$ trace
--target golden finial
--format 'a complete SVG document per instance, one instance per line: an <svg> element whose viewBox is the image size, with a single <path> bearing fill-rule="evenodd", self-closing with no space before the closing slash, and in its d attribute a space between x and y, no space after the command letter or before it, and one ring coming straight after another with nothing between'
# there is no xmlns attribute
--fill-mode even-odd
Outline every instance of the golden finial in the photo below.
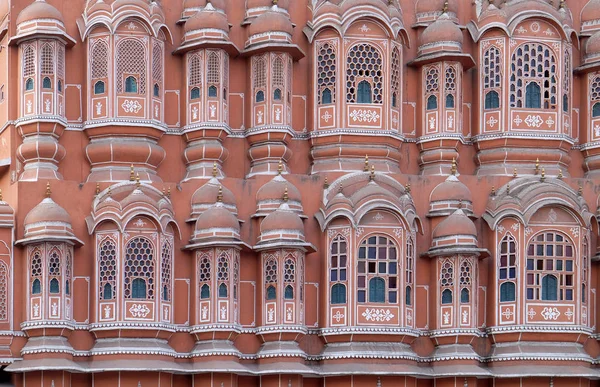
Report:
<svg viewBox="0 0 600 387"><path fill-rule="evenodd" d="M446 0L444 3L442 11L442 13L446 13L448 11L449 3L448 5L448 0Z"/></svg>
<svg viewBox="0 0 600 387"><path fill-rule="evenodd" d="M278 164L278 168L277 171L279 175L281 175L283 171L283 163L281 159L280 159Z"/></svg>
<svg viewBox="0 0 600 387"><path fill-rule="evenodd" d="M582 196L583 191L583 187L580 183L578 190L578 195L581 196Z"/></svg>
<svg viewBox="0 0 600 387"><path fill-rule="evenodd" d="M560 0L559 6L559 10L562 9L564 9L566 5L565 2L565 0Z"/></svg>
<svg viewBox="0 0 600 387"><path fill-rule="evenodd" d="M283 201L286 202L287 202L289 198L288 195L288 188L286 184L283 196Z"/></svg>
<svg viewBox="0 0 600 387"><path fill-rule="evenodd" d="M100 185L98 182L96 185L95 192L95 196L98 196L100 192Z"/></svg>
<svg viewBox="0 0 600 387"><path fill-rule="evenodd" d="M328 178L329 177L325 176L324 185L324 187L325 189L329 188Z"/></svg>
<svg viewBox="0 0 600 387"><path fill-rule="evenodd" d="M166 197L167 196L166 189L164 186L162 190L163 197Z"/></svg>
<svg viewBox="0 0 600 387"><path fill-rule="evenodd" d="M3 202L3 198L2 191L0 188L0 202Z"/></svg>
<svg viewBox="0 0 600 387"><path fill-rule="evenodd" d="M518 175L517 172L517 168L514 168L513 171L513 176L515 179Z"/></svg>
<svg viewBox="0 0 600 387"><path fill-rule="evenodd" d="M134 180L135 182L135 173L134 166L135 165L131 164L130 169L130 178L129 180L133 182Z"/></svg>
<svg viewBox="0 0 600 387"><path fill-rule="evenodd" d="M374 181L375 179L375 166L373 165L371 166L370 177L370 181Z"/></svg>
<svg viewBox="0 0 600 387"><path fill-rule="evenodd" d="M167 198L170 198L171 196L171 188L169 185L167 192Z"/></svg>
<svg viewBox="0 0 600 387"><path fill-rule="evenodd" d="M369 162L368 155L365 155L365 158L363 171L365 172L369 172Z"/></svg>
<svg viewBox="0 0 600 387"><path fill-rule="evenodd" d="M278 3L278 0L272 0L272 4L275 5L279 4Z"/></svg>
<svg viewBox="0 0 600 387"><path fill-rule="evenodd" d="M459 208L460 210L463 206L463 204L462 199L459 199L458 209Z"/></svg>
<svg viewBox="0 0 600 387"><path fill-rule="evenodd" d="M545 168L542 168L541 171L541 177L540 181L543 182L545 181Z"/></svg>
<svg viewBox="0 0 600 387"><path fill-rule="evenodd" d="M51 183L47 182L46 189L46 197L49 198L51 197L51 191L50 184Z"/></svg>
<svg viewBox="0 0 600 387"><path fill-rule="evenodd" d="M140 187L141 183L140 182L140 177L138 172L136 175L135 182L136 180L136 187Z"/></svg>
<svg viewBox="0 0 600 387"><path fill-rule="evenodd" d="M109 184L107 192L107 197L108 197L110 198L112 194L111 190L111 186Z"/></svg>
<svg viewBox="0 0 600 387"><path fill-rule="evenodd" d="M216 161L213 162L212 176L215 178L217 177L218 172L217 165Z"/></svg>
<svg viewBox="0 0 600 387"><path fill-rule="evenodd" d="M558 179L562 179L563 177L563 173L561 169L559 169L558 178Z"/></svg>
<svg viewBox="0 0 600 387"><path fill-rule="evenodd" d="M217 198L217 202L222 202L223 200L223 194L222 185L219 185L218 193Z"/></svg>
<svg viewBox="0 0 600 387"><path fill-rule="evenodd" d="M410 183L407 183L405 187L405 189L406 193L410 194L411 192L411 187Z"/></svg>
<svg viewBox="0 0 600 387"><path fill-rule="evenodd" d="M539 158L536 159L535 168L535 174L537 175L539 173L540 167Z"/></svg>
<svg viewBox="0 0 600 387"><path fill-rule="evenodd" d="M455 176L457 172L457 166L456 159L454 158L452 159L451 170L451 175Z"/></svg>
<svg viewBox="0 0 600 387"><path fill-rule="evenodd" d="M494 197L492 196L496 196L496 193L495 186L492 186L492 187L491 191L490 196Z"/></svg>

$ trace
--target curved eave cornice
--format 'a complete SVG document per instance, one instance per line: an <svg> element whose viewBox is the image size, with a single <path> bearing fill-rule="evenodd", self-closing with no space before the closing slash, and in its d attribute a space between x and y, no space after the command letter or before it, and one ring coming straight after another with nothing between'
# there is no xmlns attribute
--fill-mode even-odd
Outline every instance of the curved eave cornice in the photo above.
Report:
<svg viewBox="0 0 600 387"><path fill-rule="evenodd" d="M184 54L187 52L199 49L221 49L225 51L234 58L240 54L240 51L237 46L233 43L229 41L221 41L209 39L201 39L197 40L194 40L189 43L184 44L179 47L172 52L175 54Z"/></svg>
<svg viewBox="0 0 600 387"><path fill-rule="evenodd" d="M42 242L61 242L65 243L79 247L84 245L84 242L74 236L49 236L40 235L38 236L28 237L15 241L15 245L25 245L37 243Z"/></svg>
<svg viewBox="0 0 600 387"><path fill-rule="evenodd" d="M115 33L119 25L125 20L129 18L136 19L144 24L155 38L158 38L160 31L164 29L166 31L165 35L172 45L174 43L173 36L170 30L164 21L164 16L162 19L155 14L144 14L129 10L122 12L117 12L116 14L110 15L103 13L97 16L90 17L86 15L77 19L76 23L80 33L81 40L85 41L89 35L92 29L100 25L105 26L111 34Z"/></svg>
<svg viewBox="0 0 600 387"><path fill-rule="evenodd" d="M421 256L431 258L448 256L459 255L473 255L479 258L485 258L491 255L488 249L471 246L451 246L449 247L431 248L426 252L422 253Z"/></svg>
<svg viewBox="0 0 600 387"><path fill-rule="evenodd" d="M578 67L573 70L576 74L585 73L583 74L588 73L600 70L600 60L598 60L592 63L584 64Z"/></svg>
<svg viewBox="0 0 600 387"><path fill-rule="evenodd" d="M304 242L296 240L280 239L274 239L267 242L260 242L256 245L251 248L257 252L276 249L297 249L303 251L307 253L311 253L317 251L314 245L308 242Z"/></svg>
<svg viewBox="0 0 600 387"><path fill-rule="evenodd" d="M239 239L233 238L221 238L215 237L213 238L204 238L191 241L189 242L191 243L183 247L184 250L194 250L207 248L220 247L232 247L241 250L248 251L253 250L251 246L245 242Z"/></svg>
<svg viewBox="0 0 600 387"><path fill-rule="evenodd" d="M284 52L290 54L295 61L298 61L306 56L304 52L298 45L289 43L275 42L266 42L264 43L254 44L247 47L240 53L242 57L247 57L260 54L267 52Z"/></svg>
<svg viewBox="0 0 600 387"><path fill-rule="evenodd" d="M418 57L412 61L408 63L409 66L420 67L432 63L443 61L452 61L461 63L465 71L475 66L475 62L473 58L470 54L455 52L447 51L443 51L430 54L423 55Z"/></svg>
<svg viewBox="0 0 600 387"><path fill-rule="evenodd" d="M45 30L41 29L37 29L32 31L21 34L16 35L10 38L8 45L16 45L20 44L25 41L29 40L38 39L45 39L52 38L57 39L65 44L69 48L74 46L77 42L76 40L65 32L59 30L51 29ZM7 34L4 30L0 33Z"/></svg>

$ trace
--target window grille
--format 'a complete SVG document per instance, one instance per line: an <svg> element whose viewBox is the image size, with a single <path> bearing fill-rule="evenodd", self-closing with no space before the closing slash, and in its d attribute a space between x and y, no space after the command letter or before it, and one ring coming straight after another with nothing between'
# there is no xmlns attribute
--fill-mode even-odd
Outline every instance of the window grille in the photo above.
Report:
<svg viewBox="0 0 600 387"><path fill-rule="evenodd" d="M126 245L124 272L124 297L128 299L135 298L154 299L155 270L154 263L154 250L150 241L143 237L135 237ZM136 284L135 293L133 285L134 280Z"/></svg>
<svg viewBox="0 0 600 387"><path fill-rule="evenodd" d="M366 81L369 85L371 90L371 98L372 103L379 104L383 104L383 63L380 52L373 46L369 44L358 44L350 48L347 58L346 85L346 99L348 103L357 103L359 98L359 85L362 81ZM365 85L362 90L365 90Z"/></svg>

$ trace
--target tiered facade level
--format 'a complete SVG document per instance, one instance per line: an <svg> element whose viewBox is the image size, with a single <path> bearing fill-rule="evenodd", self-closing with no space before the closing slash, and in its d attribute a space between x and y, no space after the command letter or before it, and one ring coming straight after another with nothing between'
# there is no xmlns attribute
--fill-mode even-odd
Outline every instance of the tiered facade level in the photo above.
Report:
<svg viewBox="0 0 600 387"><path fill-rule="evenodd" d="M600 386L599 281L600 269L600 0L0 0L0 365L0 377L19 387L89 386L100 387L425 387Z"/></svg>

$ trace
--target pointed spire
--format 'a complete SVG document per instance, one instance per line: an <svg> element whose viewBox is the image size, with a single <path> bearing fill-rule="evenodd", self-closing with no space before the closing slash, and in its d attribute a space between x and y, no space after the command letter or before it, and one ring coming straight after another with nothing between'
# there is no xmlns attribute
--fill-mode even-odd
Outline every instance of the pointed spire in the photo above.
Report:
<svg viewBox="0 0 600 387"><path fill-rule="evenodd" d="M543 182L545 181L545 168L542 168L541 171L541 176L540 181Z"/></svg>
<svg viewBox="0 0 600 387"><path fill-rule="evenodd" d="M559 173L557 178L560 179L564 178L563 177L563 174L562 169L559 169Z"/></svg>
<svg viewBox="0 0 600 387"><path fill-rule="evenodd" d="M162 192L163 197L166 197L167 196L166 189L167 188L163 187Z"/></svg>
<svg viewBox="0 0 600 387"><path fill-rule="evenodd" d="M46 189L46 197L49 198L51 197L51 191L50 184L51 183L47 182Z"/></svg>
<svg viewBox="0 0 600 387"><path fill-rule="evenodd" d="M286 202L289 200L288 193L288 188L286 184L283 196L283 201Z"/></svg>
<svg viewBox="0 0 600 387"><path fill-rule="evenodd" d="M282 159L280 159L278 165L278 167L277 172L278 170L278 175L282 175L283 171L283 163Z"/></svg>
<svg viewBox="0 0 600 387"><path fill-rule="evenodd" d="M341 182L338 188L338 193L342 194L343 196L343 185Z"/></svg>
<svg viewBox="0 0 600 387"><path fill-rule="evenodd" d="M214 162L213 163L212 175L215 179L217 176L218 172L217 168L217 164L216 161Z"/></svg>
<svg viewBox="0 0 600 387"><path fill-rule="evenodd" d="M129 180L132 182L135 181L135 173L134 166L135 165L131 164L130 169L130 176Z"/></svg>
<svg viewBox="0 0 600 387"><path fill-rule="evenodd" d="M169 185L167 192L167 198L170 198L171 196L171 188Z"/></svg>
<svg viewBox="0 0 600 387"><path fill-rule="evenodd" d="M566 1L564 0L560 0L559 5L559 10L565 9L566 7Z"/></svg>
<svg viewBox="0 0 600 387"><path fill-rule="evenodd" d="M137 173L135 179L136 183L136 187L138 187L139 188L141 184L140 182L140 178L139 173Z"/></svg>
<svg viewBox="0 0 600 387"><path fill-rule="evenodd" d="M442 13L446 13L448 12L449 4L448 0L445 0L444 5L443 3Z"/></svg>
<svg viewBox="0 0 600 387"><path fill-rule="evenodd" d="M583 191L583 187L580 183L578 190L578 196L582 196Z"/></svg>
<svg viewBox="0 0 600 387"><path fill-rule="evenodd" d="M369 162L368 155L365 155L365 159L364 164L363 172L369 172Z"/></svg>
<svg viewBox="0 0 600 387"><path fill-rule="evenodd" d="M506 188L506 193L507 195L510 194L510 183L507 183Z"/></svg>
<svg viewBox="0 0 600 387"><path fill-rule="evenodd" d="M217 202L222 203L223 201L223 192L222 185L219 185L218 193L217 198Z"/></svg>
<svg viewBox="0 0 600 387"><path fill-rule="evenodd" d="M459 199L459 201L458 208L461 209L462 209L463 205L463 203L462 199Z"/></svg>
<svg viewBox="0 0 600 387"><path fill-rule="evenodd" d="M111 186L109 184L107 192L107 197L110 198L111 198L112 194L111 190Z"/></svg>
<svg viewBox="0 0 600 387"><path fill-rule="evenodd" d="M455 176L457 172L457 165L456 160L454 157L452 160L451 171L451 175Z"/></svg>

